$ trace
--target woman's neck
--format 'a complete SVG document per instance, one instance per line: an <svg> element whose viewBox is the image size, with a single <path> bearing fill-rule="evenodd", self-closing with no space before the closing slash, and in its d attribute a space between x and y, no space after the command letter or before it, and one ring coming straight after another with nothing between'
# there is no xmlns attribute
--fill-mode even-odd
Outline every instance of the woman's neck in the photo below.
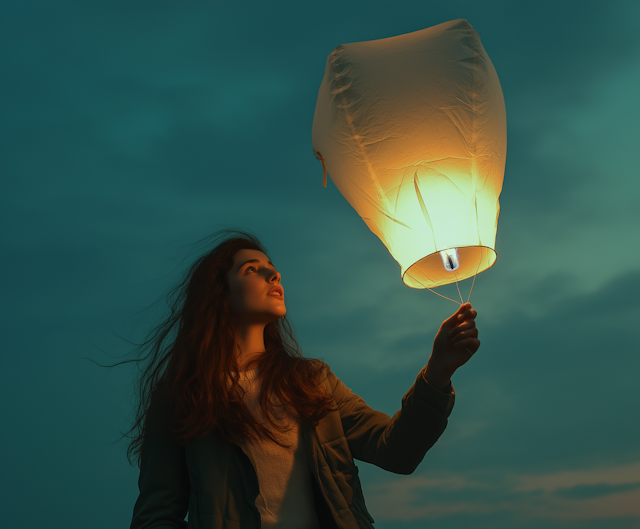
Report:
<svg viewBox="0 0 640 529"><path fill-rule="evenodd" d="M242 372L247 370L249 362L258 359L265 350L264 343L264 324L247 324L238 326L237 331L236 355L240 371Z"/></svg>

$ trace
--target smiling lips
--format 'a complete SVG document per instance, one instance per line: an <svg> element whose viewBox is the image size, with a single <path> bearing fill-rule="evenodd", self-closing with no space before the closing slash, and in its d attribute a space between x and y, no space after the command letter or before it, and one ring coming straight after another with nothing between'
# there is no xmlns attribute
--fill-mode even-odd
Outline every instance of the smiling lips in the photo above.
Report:
<svg viewBox="0 0 640 529"><path fill-rule="evenodd" d="M284 292L282 288L283 287L278 286L273 288L268 292L268 296L272 296L283 300Z"/></svg>

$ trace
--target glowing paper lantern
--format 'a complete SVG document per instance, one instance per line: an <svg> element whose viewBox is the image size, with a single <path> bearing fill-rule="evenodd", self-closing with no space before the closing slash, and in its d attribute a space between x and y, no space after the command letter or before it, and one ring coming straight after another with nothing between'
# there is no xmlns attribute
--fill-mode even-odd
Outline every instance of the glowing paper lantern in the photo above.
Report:
<svg viewBox="0 0 640 529"><path fill-rule="evenodd" d="M506 153L506 115L502 90L495 70L481 43L479 36L467 21L459 19L409 34L378 40L341 45L329 55L315 110L313 129L314 152L341 193L388 249L400 266L403 282L413 288L431 288L467 278L492 266L496 261L495 242Z"/></svg>

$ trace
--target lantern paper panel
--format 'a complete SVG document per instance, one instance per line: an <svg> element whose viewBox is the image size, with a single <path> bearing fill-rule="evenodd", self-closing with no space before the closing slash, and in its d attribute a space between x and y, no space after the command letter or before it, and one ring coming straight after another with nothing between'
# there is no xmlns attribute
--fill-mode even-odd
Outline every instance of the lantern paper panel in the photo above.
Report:
<svg viewBox="0 0 640 529"><path fill-rule="evenodd" d="M341 193L383 243L400 266L403 282L413 288L431 288L467 278L492 266L496 259L495 242L506 153L506 115L502 91L496 72L473 27L465 20L459 19L409 34L378 40L341 45L329 55L315 110L312 135L314 152Z"/></svg>

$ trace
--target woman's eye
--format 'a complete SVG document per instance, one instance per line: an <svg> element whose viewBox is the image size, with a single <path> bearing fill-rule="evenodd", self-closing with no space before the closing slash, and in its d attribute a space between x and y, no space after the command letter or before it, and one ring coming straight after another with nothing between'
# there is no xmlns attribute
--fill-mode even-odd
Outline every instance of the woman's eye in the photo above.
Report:
<svg viewBox="0 0 640 529"><path fill-rule="evenodd" d="M248 272L250 270L257 271L257 270L254 266L250 266L246 268L246 272Z"/></svg>

